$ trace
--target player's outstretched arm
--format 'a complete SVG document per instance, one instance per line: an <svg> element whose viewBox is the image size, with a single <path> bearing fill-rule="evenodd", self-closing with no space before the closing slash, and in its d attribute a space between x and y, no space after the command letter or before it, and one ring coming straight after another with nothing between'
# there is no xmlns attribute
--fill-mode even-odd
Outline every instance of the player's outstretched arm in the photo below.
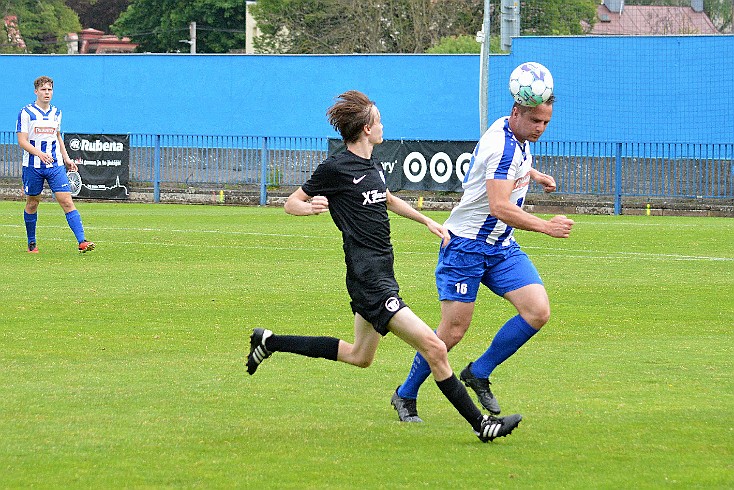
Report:
<svg viewBox="0 0 734 490"><path fill-rule="evenodd" d="M406 202L387 191L387 209L399 215L426 225L432 233L441 238L444 246L450 241L450 235L448 231L444 226L440 224L416 210Z"/></svg>
<svg viewBox="0 0 734 490"><path fill-rule="evenodd" d="M290 195L287 200L284 207L285 212L292 215L303 216L319 214L328 210L328 199L324 196L316 196L312 197L308 195L300 187Z"/></svg>
<svg viewBox="0 0 734 490"><path fill-rule="evenodd" d="M486 185L491 214L495 217L508 225L518 229L543 233L556 238L568 238L574 222L565 216L558 215L546 221L525 211L509 200L514 186L514 180L491 179L486 181Z"/></svg>
<svg viewBox="0 0 734 490"><path fill-rule="evenodd" d="M573 220L569 219L564 215L556 215L548 221L548 231L544 232L549 236L557 238L568 238L570 235L571 229L574 223Z"/></svg>

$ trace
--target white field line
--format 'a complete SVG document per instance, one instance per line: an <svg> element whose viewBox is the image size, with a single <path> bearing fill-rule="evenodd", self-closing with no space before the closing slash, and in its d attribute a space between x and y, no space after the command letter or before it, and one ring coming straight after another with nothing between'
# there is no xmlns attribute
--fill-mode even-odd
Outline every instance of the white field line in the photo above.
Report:
<svg viewBox="0 0 734 490"><path fill-rule="evenodd" d="M118 232L134 231L139 232L164 233L172 233L193 234L197 233L206 234L229 235L238 236L258 236L284 238L332 239L337 240L341 237L338 235L331 236L323 235L317 235L313 236L296 234L268 233L256 232L249 232L226 230L178 229L148 228L112 227L97 226L91 227L85 226L85 231L93 231L91 230ZM12 224L0 224L0 228L17 228L24 231L25 229L23 224L18 225ZM59 229L63 230L69 228L65 226L51 225L44 225L43 228Z"/></svg>
<svg viewBox="0 0 734 490"><path fill-rule="evenodd" d="M627 260L636 258L643 259L657 259L683 261L734 261L734 257L720 257L642 252L622 252L530 246L523 246L523 250L534 250L542 252L542 256L597 260L602 259L618 259ZM255 236L281 238L297 238L301 244L303 239L320 239L336 243L340 242L340 235L317 235L316 236L293 234L193 229L132 228L95 226L86 228L90 231L96 230L100 231L119 232L132 231L171 234L193 234L197 233L238 236ZM162 240L150 241L133 241L114 240L115 244L121 245L172 246L198 248L204 247L221 248L221 244L183 244L176 242L168 243ZM300 250L323 251L341 250L341 247L285 246L268 246L268 250ZM8 228L17 229L18 234L0 234L3 238L24 239L24 224L0 224L0 228ZM402 245L397 246L396 254L411 254L437 256L437 249L429 251L418 251L398 250L405 246L404 241ZM261 250L263 246L244 246L240 245L233 248L249 250ZM68 241L68 238L56 237L43 239L53 241ZM65 226L49 225L45 228L68 230ZM431 236L426 239L431 240Z"/></svg>

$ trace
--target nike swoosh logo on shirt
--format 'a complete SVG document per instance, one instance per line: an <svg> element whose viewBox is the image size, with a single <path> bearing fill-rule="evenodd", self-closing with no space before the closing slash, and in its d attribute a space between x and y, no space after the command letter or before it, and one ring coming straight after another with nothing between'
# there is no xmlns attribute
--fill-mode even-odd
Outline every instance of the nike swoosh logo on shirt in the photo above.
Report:
<svg viewBox="0 0 734 490"><path fill-rule="evenodd" d="M358 178L354 178L353 181L354 184L358 184L367 176L365 175L361 176L363 177Z"/></svg>

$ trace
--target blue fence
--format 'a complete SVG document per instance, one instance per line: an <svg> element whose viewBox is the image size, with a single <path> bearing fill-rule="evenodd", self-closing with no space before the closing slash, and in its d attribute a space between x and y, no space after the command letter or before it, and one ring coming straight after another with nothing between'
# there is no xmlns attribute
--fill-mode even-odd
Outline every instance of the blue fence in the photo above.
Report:
<svg viewBox="0 0 734 490"><path fill-rule="evenodd" d="M315 168L327 156L328 138L309 137L201 136L130 134L130 180L153 183L154 189L154 201L159 202L161 183L236 185L257 185L260 189L260 203L265 205L268 186L299 185L304 182Z"/></svg>
<svg viewBox="0 0 734 490"><path fill-rule="evenodd" d="M534 143L535 167L554 176L558 183L558 194L610 196L614 199L616 214L621 214L623 197L734 199L734 143L720 144L590 142L567 142L549 141ZM312 137L286 137L130 134L130 181L153 184L155 201L159 202L161 184L202 185L248 185L259 187L261 205L266 203L268 186L297 186L302 184L328 153L328 138ZM0 132L0 178L20 178L22 150L17 146L15 132Z"/></svg>
<svg viewBox="0 0 734 490"><path fill-rule="evenodd" d="M553 175L558 184L558 193L609 196L614 196L615 214L621 214L622 197L675 198L734 198L734 144L634 143L609 142L537 142L534 147L535 169Z"/></svg>

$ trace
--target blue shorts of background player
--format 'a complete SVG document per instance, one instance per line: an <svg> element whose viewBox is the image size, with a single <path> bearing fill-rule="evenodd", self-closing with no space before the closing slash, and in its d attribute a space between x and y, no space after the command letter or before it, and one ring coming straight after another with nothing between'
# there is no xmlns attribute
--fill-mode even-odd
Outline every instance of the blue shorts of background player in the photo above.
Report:
<svg viewBox="0 0 734 490"><path fill-rule="evenodd" d="M52 192L70 192L70 185L65 166L57 166L36 168L29 166L22 168L22 179L24 192L28 196L38 196L43 191L44 181L48 182L49 187Z"/></svg>
<svg viewBox="0 0 734 490"><path fill-rule="evenodd" d="M470 325L479 288L482 283L494 293L510 301L518 309L518 314L507 321L499 330L488 349L460 373L461 380L476 392L480 402L486 409L495 414L500 413L499 403L489 388L489 377L495 368L513 354L536 333L550 318L550 309L547 293L537 270L529 258L513 239L508 245L491 245L486 242L453 236L448 245L440 250L436 273L436 283L441 305L442 319L436 332L450 351L463 337ZM407 379L397 390L397 396L405 400L416 400L421 385L430 373L423 358L416 354Z"/></svg>

